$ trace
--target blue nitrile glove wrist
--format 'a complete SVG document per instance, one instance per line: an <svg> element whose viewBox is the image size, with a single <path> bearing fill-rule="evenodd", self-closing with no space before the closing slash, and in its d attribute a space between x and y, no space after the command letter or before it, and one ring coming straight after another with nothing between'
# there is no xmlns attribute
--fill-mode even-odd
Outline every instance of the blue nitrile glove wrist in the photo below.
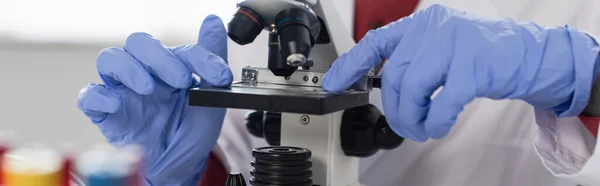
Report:
<svg viewBox="0 0 600 186"><path fill-rule="evenodd" d="M574 47L573 52L574 54L580 53L582 57L575 58L575 67L576 79L580 80L578 84L575 80L573 99L562 106L567 107L566 105L570 105L566 111L561 111L561 107L554 108L559 117L575 116L581 114L588 104L592 91L594 84L597 79L600 72L600 57L598 51L594 54L593 53L597 49L599 45L595 38L585 33L575 30L571 30L575 36L573 36L573 46L581 46L578 48ZM589 60L593 57L587 57L593 55L595 60ZM586 86L588 84L591 86Z"/></svg>
<svg viewBox="0 0 600 186"><path fill-rule="evenodd" d="M598 70L595 60L600 49L595 41L582 32L566 27L546 27L531 23L520 23L510 19L491 20L481 18L439 5L434 5L369 33L356 46L336 60L325 76L323 83L324 89L328 91L340 91L349 86L386 58L382 75L382 95L383 109L393 130L401 136L417 141L424 141L430 138L442 138L450 131L463 107L477 97L483 97L495 99L522 99L538 109L552 110L561 116L571 116L579 114L586 105L592 84ZM444 87L436 97L430 100L435 90Z"/></svg>
<svg viewBox="0 0 600 186"><path fill-rule="evenodd" d="M527 42L525 47L527 51L525 56L524 64L536 64L537 72L527 71L523 70L521 76L530 77L520 81L522 85L529 85L520 95L500 97L492 97L485 95L484 96L496 99L521 99L529 103L537 109L547 110L551 109L556 112L559 117L574 116L579 115L585 107L589 98L593 82L597 76L599 67L596 63L599 47L595 40L584 33L575 29L566 26L564 27L547 27L542 29L522 33L524 40L530 39L531 40L538 39L538 42ZM529 28L540 27L532 23L524 23L519 25L522 30ZM535 50L542 50L536 53Z"/></svg>
<svg viewBox="0 0 600 186"><path fill-rule="evenodd" d="M197 44L170 48L163 47L162 43L146 33L134 33L128 37L123 48L107 48L98 55L97 67L104 84L91 84L82 90L77 105L99 128L110 144L117 146L128 144L137 144L143 147L145 158L146 180L148 185L197 185L200 179L210 153L214 146L219 135L226 111L224 108L188 107L188 89L195 86L229 86L234 78L227 64L227 40L226 31L220 18L212 15L205 19L201 27ZM193 73L201 78L199 82L193 77Z"/></svg>

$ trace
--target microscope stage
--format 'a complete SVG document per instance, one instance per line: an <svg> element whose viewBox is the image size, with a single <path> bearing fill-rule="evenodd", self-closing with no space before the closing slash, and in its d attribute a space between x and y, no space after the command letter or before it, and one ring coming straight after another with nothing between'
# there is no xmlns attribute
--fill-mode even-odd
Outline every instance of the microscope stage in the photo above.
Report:
<svg viewBox="0 0 600 186"><path fill-rule="evenodd" d="M267 84L250 84L238 82L229 87L225 88L207 87L190 89L189 94L189 105L194 106L246 109L259 110L277 112L283 112L305 114L322 115L359 106L367 105L369 102L369 91L349 91L337 93L330 93L324 92L318 87L313 87Z"/></svg>

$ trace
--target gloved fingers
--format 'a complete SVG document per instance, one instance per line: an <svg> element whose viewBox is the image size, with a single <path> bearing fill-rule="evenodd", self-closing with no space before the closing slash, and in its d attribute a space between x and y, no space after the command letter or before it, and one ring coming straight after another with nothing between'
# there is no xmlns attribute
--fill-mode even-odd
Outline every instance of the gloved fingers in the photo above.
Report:
<svg viewBox="0 0 600 186"><path fill-rule="evenodd" d="M215 86L228 86L232 83L233 79L233 75L230 69L224 59L217 55L209 51L205 48L199 45L195 45L183 50L173 50L177 55L193 72L199 76L201 80L200 84L209 84Z"/></svg>
<svg viewBox="0 0 600 186"><path fill-rule="evenodd" d="M179 47L171 49L171 50L190 70L200 77L202 85L225 86L229 86L233 80L233 76L231 71L227 64L227 38L226 31L220 18L216 16L212 15L205 19L201 27L198 40L198 44L194 45Z"/></svg>
<svg viewBox="0 0 600 186"><path fill-rule="evenodd" d="M129 54L122 49L115 47L103 49L98 55L96 63L99 74L106 85L112 87L117 87L124 85L135 92L142 95L148 95L153 92L155 84L154 80L141 64Z"/></svg>
<svg viewBox="0 0 600 186"><path fill-rule="evenodd" d="M420 43L419 51L415 51L410 60L412 64L408 67L407 72L403 78L401 86L397 87L403 96L400 99L399 110L403 111L399 115L402 124L406 126L417 125L423 125L428 112L432 94L444 83L451 59L454 47L454 32L445 25L439 27L418 29L425 35L419 40L413 43ZM432 22L439 22L435 16Z"/></svg>
<svg viewBox="0 0 600 186"><path fill-rule="evenodd" d="M436 89L442 85L445 79L447 73L448 65L451 60L454 41L450 40L453 38L453 23L449 17L453 16L454 11L441 6L433 6L423 11L420 11L412 15L413 19L413 24L409 25L404 34L404 37L398 45L387 63L410 63L406 73L395 83L391 86L400 94L398 105L398 116L399 124L405 131L406 135L415 141L421 142L426 140L431 136L427 134L424 123L430 107L430 98Z"/></svg>
<svg viewBox="0 0 600 186"><path fill-rule="evenodd" d="M155 39L150 34L140 32L131 34L127 39L123 48L144 66L150 74L154 75L172 87L180 89L189 88L192 83L192 73L186 67L171 51L163 46L160 41Z"/></svg>
<svg viewBox="0 0 600 186"><path fill-rule="evenodd" d="M462 91L457 91L456 88L445 88L433 99L432 104L425 123L425 129L427 133L431 138L438 139L445 137L455 123L458 115L463 109L467 102L463 101L469 99L464 96L458 95Z"/></svg>
<svg viewBox="0 0 600 186"><path fill-rule="evenodd" d="M107 115L111 113L115 113L121 106L121 98L118 94L107 88L103 85L93 84L89 84L80 91L78 99L78 108L95 123L100 123L105 119Z"/></svg>
<svg viewBox="0 0 600 186"><path fill-rule="evenodd" d="M425 61L416 60L412 62L402 80L400 96L398 104L398 110L400 111L397 116L401 126L407 131L408 135L414 137L413 141L424 142L430 137L426 132L424 123L429 109L430 109L430 97L437 88L440 87L443 82L445 71L442 70L443 68L436 65L429 65L428 68L425 64L430 64ZM418 63L425 63L423 64L416 64Z"/></svg>
<svg viewBox="0 0 600 186"><path fill-rule="evenodd" d="M415 117L414 113L422 112L422 109L418 110L405 110L400 105L405 98L404 91L401 87L403 87L408 83L412 84L413 79L407 79L406 76L416 72L410 72L414 70L414 62L412 61L413 57L423 45L427 28L427 22L414 22L405 29L404 37L397 45L393 53L389 58L384 67L383 72L397 73L401 66L405 72L395 77L392 84L390 86L399 96L397 100L386 100L383 102L394 102L397 112L396 114L387 116L385 117L395 117L397 122L396 125L404 131L404 137L409 138L414 141L421 142L425 141L428 139L423 125L407 125L403 123L404 117ZM416 17L415 21L420 18L421 17ZM389 77L381 77L385 79Z"/></svg>
<svg viewBox="0 0 600 186"><path fill-rule="evenodd" d="M476 79L473 79L474 62L474 58L456 53L460 57L453 59L444 87L438 95L431 101L431 105L425 123L425 129L427 133L431 138L438 139L445 137L455 123L459 114L464 108L464 106L473 100L476 95Z"/></svg>
<svg viewBox="0 0 600 186"><path fill-rule="evenodd" d="M158 161L149 168L147 176L151 179L156 178L168 178L174 181L180 181L190 179L199 179L200 177L194 175L201 173L203 169L199 169L206 161L211 151L214 147L216 143L220 133L226 110L222 108L192 107L187 107L193 115L189 115L183 119L175 134L170 141L167 148ZM172 185L170 184L160 184L160 182L155 182L160 185ZM203 121L200 123L197 121Z"/></svg>
<svg viewBox="0 0 600 186"><path fill-rule="evenodd" d="M394 83L398 81L404 74L409 63L393 65L395 64L386 63L383 68L382 77L381 81L382 81L381 91L382 97L381 96L383 110L387 121L393 131L400 136L407 138L411 138L407 136L405 129L401 125L398 117L399 112L398 107L400 93L396 91L393 87Z"/></svg>
<svg viewBox="0 0 600 186"><path fill-rule="evenodd" d="M410 62L398 62L394 60L395 53L384 66L382 76L382 100L384 111L386 115L386 118L390 118L392 124L389 124L395 132L403 137L408 138L414 141L421 142L427 140L424 126L420 125L403 125L400 115L404 112L399 105L400 101L404 96L401 91L395 88L397 86L401 83L408 72L410 66Z"/></svg>
<svg viewBox="0 0 600 186"><path fill-rule="evenodd" d="M415 22L406 28L404 35L405 36L396 47L392 54L384 66L383 71L384 74L389 73L394 75L392 82L389 86L398 96L398 100L386 100L382 102L394 102L397 112L396 114L387 116L385 117L394 117L397 122L396 125L403 129L406 137L418 142L422 142L428 139L423 125L408 125L404 123L405 117L409 119L418 117L418 113L426 112L427 108L411 108L411 110L407 110L400 105L406 98L404 87L408 85L412 86L416 80L413 77L415 73L418 74L422 71L414 71L417 70L423 70L421 69L415 69L415 65L423 66L420 64L415 64L414 60L414 56L421 51L429 48L427 44L433 42L428 37L424 37L428 34L427 31L432 32L428 27L427 22ZM404 73L398 74L399 69ZM389 79L391 77L381 77ZM407 76L412 77L407 79Z"/></svg>
<svg viewBox="0 0 600 186"><path fill-rule="evenodd" d="M369 31L365 37L355 46L348 52L336 59L325 75L323 82L323 89L326 91L336 92L341 91L349 87L363 76L372 68L380 64L384 58L389 58L392 53L402 38L406 29L412 23L412 17L405 17L401 19L377 30Z"/></svg>
<svg viewBox="0 0 600 186"><path fill-rule="evenodd" d="M228 39L227 32L221 19L217 16L211 14L205 18L201 26L199 33L197 44L203 47L209 51L221 57L226 62L228 61L227 43Z"/></svg>

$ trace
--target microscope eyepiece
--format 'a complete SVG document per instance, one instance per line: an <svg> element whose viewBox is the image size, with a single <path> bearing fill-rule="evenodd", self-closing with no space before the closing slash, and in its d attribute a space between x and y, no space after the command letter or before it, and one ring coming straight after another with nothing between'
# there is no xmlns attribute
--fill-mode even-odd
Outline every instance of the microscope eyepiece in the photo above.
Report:
<svg viewBox="0 0 600 186"><path fill-rule="evenodd" d="M311 49L315 42L315 37L310 33L311 20L317 17L311 17L309 13L305 9L297 8L290 9L284 10L277 15L275 21L279 36L279 40L281 49L281 54L289 66L301 66L305 63Z"/></svg>
<svg viewBox="0 0 600 186"><path fill-rule="evenodd" d="M244 44L252 43L261 32L264 28L264 22L260 15L254 11L247 7L241 6L234 15L232 19L228 24L228 35L230 39L237 43L241 45L246 45Z"/></svg>

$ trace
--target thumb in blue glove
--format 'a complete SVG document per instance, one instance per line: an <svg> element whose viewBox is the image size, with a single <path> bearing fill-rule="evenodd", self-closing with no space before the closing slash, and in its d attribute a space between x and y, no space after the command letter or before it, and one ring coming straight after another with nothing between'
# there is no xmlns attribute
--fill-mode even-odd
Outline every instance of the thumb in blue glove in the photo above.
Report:
<svg viewBox="0 0 600 186"><path fill-rule="evenodd" d="M336 60L324 78L323 86L326 91L341 91L364 75L369 69L378 65L383 57L388 59L383 68L382 79L382 90L383 108L392 129L401 136L421 142L431 138L439 139L447 135L465 105L478 97L497 99L518 99L526 101L537 109L553 110L560 116L571 116L579 114L586 105L594 79L598 73L597 59L599 48L595 40L583 33L569 27L546 27L531 23L519 23L509 19L493 20L481 18L439 5L434 5L379 29L370 32L351 50ZM441 93L431 100L432 94L442 86Z"/></svg>
<svg viewBox="0 0 600 186"><path fill-rule="evenodd" d="M78 103L79 109L97 125L110 144L117 146L128 144L139 144L145 151L146 180L149 185L197 185L210 152L215 145L220 132L226 109L220 108L188 107L188 89L197 86L227 86L231 84L233 77L227 65L227 38L224 26L220 18L213 15L206 18L201 27L197 44L170 48L166 48L157 40L145 33L134 33L128 37L123 48L112 47L103 50L97 57L97 68L104 84L90 84L80 92ZM199 82L193 75L199 76Z"/></svg>

